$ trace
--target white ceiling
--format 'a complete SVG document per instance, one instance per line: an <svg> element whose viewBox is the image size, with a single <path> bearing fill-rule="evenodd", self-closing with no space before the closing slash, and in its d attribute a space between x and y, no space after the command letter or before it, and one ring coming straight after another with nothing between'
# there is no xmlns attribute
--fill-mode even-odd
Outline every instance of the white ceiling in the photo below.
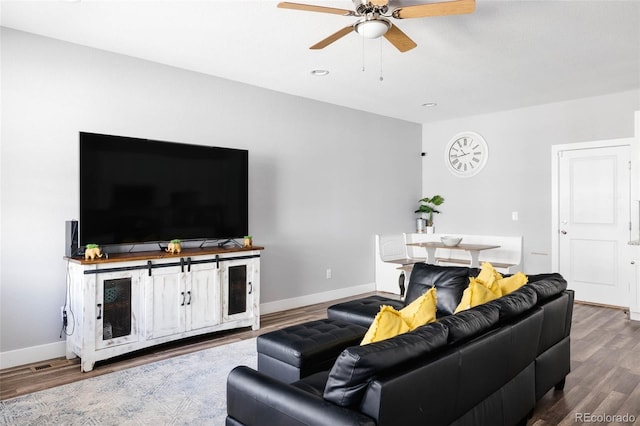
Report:
<svg viewBox="0 0 640 426"><path fill-rule="evenodd" d="M401 54L385 40L364 40L354 32L322 50L312 51L308 47L357 20L353 17L276 8L278 1L126 1L10 1L2 0L0 12L3 26L187 69L278 91L414 122L422 123L640 88L640 1L567 1L477 0L475 12L469 15L391 20L418 44L418 48ZM349 9L353 8L352 0L318 1L296 0L297 2ZM428 1L390 0L391 7L423 3ZM312 69L328 69L330 74L324 77L310 75ZM425 102L437 102L437 107L422 107Z"/></svg>

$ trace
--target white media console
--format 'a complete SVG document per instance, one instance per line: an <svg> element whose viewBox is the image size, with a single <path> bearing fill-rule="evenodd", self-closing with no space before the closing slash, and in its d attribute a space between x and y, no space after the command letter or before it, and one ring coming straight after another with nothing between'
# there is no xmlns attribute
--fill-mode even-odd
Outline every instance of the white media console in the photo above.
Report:
<svg viewBox="0 0 640 426"><path fill-rule="evenodd" d="M81 371L92 371L95 362L173 340L224 330L249 326L256 330L260 325L260 252L264 247L220 248L187 249L178 254L170 254L162 251L111 255L107 258L88 260L64 257L67 263L67 359L81 357Z"/></svg>

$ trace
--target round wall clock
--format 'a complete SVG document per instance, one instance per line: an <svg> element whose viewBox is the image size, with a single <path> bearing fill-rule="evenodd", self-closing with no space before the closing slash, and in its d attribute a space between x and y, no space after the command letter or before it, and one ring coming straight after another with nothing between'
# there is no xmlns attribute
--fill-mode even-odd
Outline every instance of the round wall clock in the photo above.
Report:
<svg viewBox="0 0 640 426"><path fill-rule="evenodd" d="M468 177L473 176L482 170L485 165L488 158L488 147L486 142L482 136L474 132L467 131L455 135L448 143L445 152L445 162L450 171L455 175L461 177Z"/></svg>

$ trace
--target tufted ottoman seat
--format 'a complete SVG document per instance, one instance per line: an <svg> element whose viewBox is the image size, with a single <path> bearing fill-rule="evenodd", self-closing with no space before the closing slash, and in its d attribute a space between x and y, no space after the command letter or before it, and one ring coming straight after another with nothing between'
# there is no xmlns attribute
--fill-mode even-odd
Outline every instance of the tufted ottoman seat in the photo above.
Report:
<svg viewBox="0 0 640 426"><path fill-rule="evenodd" d="M382 305L386 305L391 306L395 309L399 310L405 307L405 302L401 300L397 300L382 296L377 295L373 295L367 297L337 304L330 306L327 310L327 314L329 318L359 325L368 328L371 324L376 316L379 312Z"/></svg>
<svg viewBox="0 0 640 426"><path fill-rule="evenodd" d="M346 346L359 345L368 328L339 320L323 319L288 327L261 335L257 337L258 371L284 382L291 383L317 372L330 369L338 356Z"/></svg>

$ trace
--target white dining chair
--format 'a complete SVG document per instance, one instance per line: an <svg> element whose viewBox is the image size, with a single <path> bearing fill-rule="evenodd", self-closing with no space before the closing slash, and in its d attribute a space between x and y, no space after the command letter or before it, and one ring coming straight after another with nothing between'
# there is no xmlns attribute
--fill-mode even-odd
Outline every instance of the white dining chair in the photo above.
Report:
<svg viewBox="0 0 640 426"><path fill-rule="evenodd" d="M384 262L398 265L396 269L400 271L398 278L398 285L400 289L400 295L404 297L405 289L405 283L408 282L414 264L424 261L423 259L413 258L408 255L406 243L404 234L390 234L386 235L376 235L376 241L379 252L380 259Z"/></svg>

